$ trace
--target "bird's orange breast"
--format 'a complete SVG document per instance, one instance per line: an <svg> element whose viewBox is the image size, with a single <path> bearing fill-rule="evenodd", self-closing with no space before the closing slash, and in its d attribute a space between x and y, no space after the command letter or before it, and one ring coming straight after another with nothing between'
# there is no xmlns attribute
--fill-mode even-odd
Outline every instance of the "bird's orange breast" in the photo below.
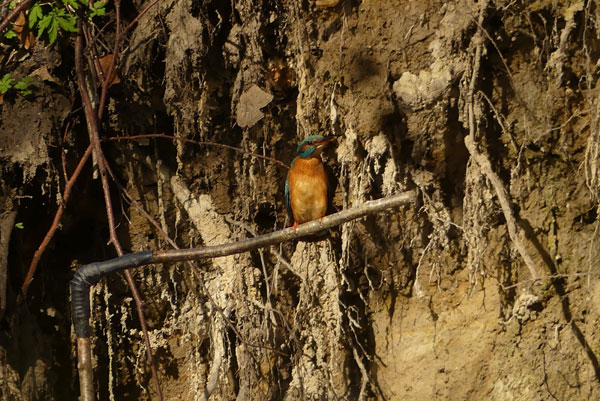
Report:
<svg viewBox="0 0 600 401"><path fill-rule="evenodd" d="M327 176L319 155L318 157L301 158L297 158L289 172L289 179L290 201L293 215L296 222L300 224L316 219L324 217L327 211Z"/></svg>

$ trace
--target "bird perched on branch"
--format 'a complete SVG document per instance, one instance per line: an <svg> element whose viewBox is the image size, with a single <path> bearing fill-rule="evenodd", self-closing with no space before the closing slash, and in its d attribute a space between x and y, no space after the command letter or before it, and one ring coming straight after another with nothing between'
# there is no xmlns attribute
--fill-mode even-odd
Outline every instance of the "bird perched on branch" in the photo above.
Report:
<svg viewBox="0 0 600 401"><path fill-rule="evenodd" d="M306 138L300 143L297 149L297 155L292 161L285 184L285 202L289 213L293 215L294 222L293 227L294 233L299 224L324 217L327 211L328 201L328 181L326 172L320 155L324 147L336 140L336 136L326 136L314 135Z"/></svg>

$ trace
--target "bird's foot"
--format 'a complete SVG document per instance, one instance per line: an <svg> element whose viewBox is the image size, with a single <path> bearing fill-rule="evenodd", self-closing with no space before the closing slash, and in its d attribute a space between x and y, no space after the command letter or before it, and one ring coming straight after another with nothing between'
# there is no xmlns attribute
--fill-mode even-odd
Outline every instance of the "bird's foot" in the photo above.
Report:
<svg viewBox="0 0 600 401"><path fill-rule="evenodd" d="M297 221L294 221L293 225L292 229L293 227L293 232L296 233L296 230L298 226L299 225Z"/></svg>

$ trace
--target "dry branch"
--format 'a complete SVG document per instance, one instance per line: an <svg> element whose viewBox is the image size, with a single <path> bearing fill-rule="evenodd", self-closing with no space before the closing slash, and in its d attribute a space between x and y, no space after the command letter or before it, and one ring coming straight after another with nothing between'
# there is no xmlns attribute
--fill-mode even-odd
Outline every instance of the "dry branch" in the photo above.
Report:
<svg viewBox="0 0 600 401"><path fill-rule="evenodd" d="M83 46L83 35L82 22L80 18L79 23L79 33L77 37L75 49L75 63L78 86L84 108L88 131L93 149L93 155L95 155L101 180L102 185L109 228L110 242L115 248L119 256L123 256L124 252L117 236L107 174L107 162L102 150L99 137L99 122L102 108L96 111L93 106L84 73L82 60ZM138 316L142 330L145 344L147 357L156 386L159 400L163 399L162 392L159 381L158 374L152 351L146 323L143 312L143 301L140 296L132 276L130 272L125 269L124 274L131 290L136 306ZM88 390L80 382L80 388L83 397L93 400L93 394L88 394L84 395L83 392Z"/></svg>
<svg viewBox="0 0 600 401"><path fill-rule="evenodd" d="M93 369L90 338L82 337L78 337L77 340L78 366L78 370L80 385L81 401L93 401L94 399Z"/></svg>
<svg viewBox="0 0 600 401"><path fill-rule="evenodd" d="M174 262L227 256L248 251L315 234L321 231L367 215L377 213L387 209L414 202L417 195L415 191L409 191L379 199L366 202L361 206L336 213L325 217L321 220L315 220L298 226L295 233L291 227L245 240L221 245L197 248L173 250L160 250L153 253L153 263Z"/></svg>
<svg viewBox="0 0 600 401"><path fill-rule="evenodd" d="M78 339L89 338L90 333L89 324L90 311L89 298L89 288L96 283L106 274L130 268L156 263L184 261L227 256L277 244L281 242L315 234L321 231L362 217L406 204L415 202L417 197L416 191L409 191L376 200L369 201L358 207L333 214L322 219L299 225L294 233L292 227L242 241L200 248L167 250L154 252L146 251L122 256L108 261L89 264L80 268L71 282L72 308L73 321ZM83 385L91 382L91 369L84 370L80 369L80 374L86 376L80 377L81 391L87 390ZM89 352L89 340L88 347L80 351L84 354L78 356L80 366L84 365L82 358ZM208 384L205 395L211 391L211 384ZM88 400L93 400L93 393L90 398L84 398ZM217 364L212 367L217 370ZM84 346L86 341L81 341ZM217 357L215 362L220 362Z"/></svg>
<svg viewBox="0 0 600 401"><path fill-rule="evenodd" d="M35 253L29 266L27 274L21 287L22 294L26 294L40 260L40 259L57 229L58 227L68 200L70 196L73 186L76 181L89 157L92 153L93 148L90 144L88 148L80 160L75 170L70 178L67 182L62 197L62 201L58 208L50 228Z"/></svg>
<svg viewBox="0 0 600 401"><path fill-rule="evenodd" d="M210 141L199 141L181 137L177 137L158 133L156 134L144 134L129 136L110 137L101 139L105 141L138 140L150 138L156 138L174 140L201 146L204 145L218 147L235 151L253 157L273 162L286 169L289 169L289 166L281 161L271 157L262 155L247 151L237 147L219 143Z"/></svg>
<svg viewBox="0 0 600 401"><path fill-rule="evenodd" d="M105 78L102 84L100 99L98 106L98 117L101 121L103 115L104 107L106 101L107 91L116 72L116 65L118 61L119 49L120 44L124 36L149 10L153 6L158 3L158 0L153 1L145 7L123 31L120 30L120 0L115 0L116 30L115 41L113 51L113 58L106 72Z"/></svg>

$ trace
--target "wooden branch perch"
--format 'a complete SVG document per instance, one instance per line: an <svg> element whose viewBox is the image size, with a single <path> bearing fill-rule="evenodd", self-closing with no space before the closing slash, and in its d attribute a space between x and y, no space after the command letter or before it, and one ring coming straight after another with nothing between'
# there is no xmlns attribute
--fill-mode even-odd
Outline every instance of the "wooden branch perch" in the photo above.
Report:
<svg viewBox="0 0 600 401"><path fill-rule="evenodd" d="M88 292L90 287L95 284L106 274L134 267L157 263L186 261L227 256L248 251L315 234L321 231L367 215L372 214L405 204L415 202L417 196L416 191L408 191L380 199L369 201L358 207L342 211L325 217L321 220L315 220L298 226L295 233L291 227L256 237L236 242L212 246L186 249L178 249L140 252L124 255L108 261L92 263L79 268L71 282L73 318L77 337L89 337L89 301Z"/></svg>
<svg viewBox="0 0 600 401"><path fill-rule="evenodd" d="M358 207L342 211L325 217L321 220L315 220L298 226L295 233L289 228L241 241L227 244L197 248L154 251L152 263L174 262L226 256L248 251L315 234L321 231L361 217L412 202L416 201L416 191L408 191L376 200L369 201Z"/></svg>
<svg viewBox="0 0 600 401"><path fill-rule="evenodd" d="M85 355L78 355L80 362L79 370L81 390L93 388L93 377L90 366L89 349L89 339L91 334L89 322L90 314L90 306L89 289L103 277L110 273L154 263L174 262L221 257L244 252L315 234L321 231L367 215L377 213L395 207L415 202L417 197L416 191L408 191L381 199L369 201L359 207L348 209L332 215L327 216L322 219L299 225L296 232L289 228L241 241L208 247L139 252L122 256L108 261L92 263L79 268L71 282L71 297L72 317L78 341L78 352ZM87 392L92 394L86 399L93 400L93 392Z"/></svg>

